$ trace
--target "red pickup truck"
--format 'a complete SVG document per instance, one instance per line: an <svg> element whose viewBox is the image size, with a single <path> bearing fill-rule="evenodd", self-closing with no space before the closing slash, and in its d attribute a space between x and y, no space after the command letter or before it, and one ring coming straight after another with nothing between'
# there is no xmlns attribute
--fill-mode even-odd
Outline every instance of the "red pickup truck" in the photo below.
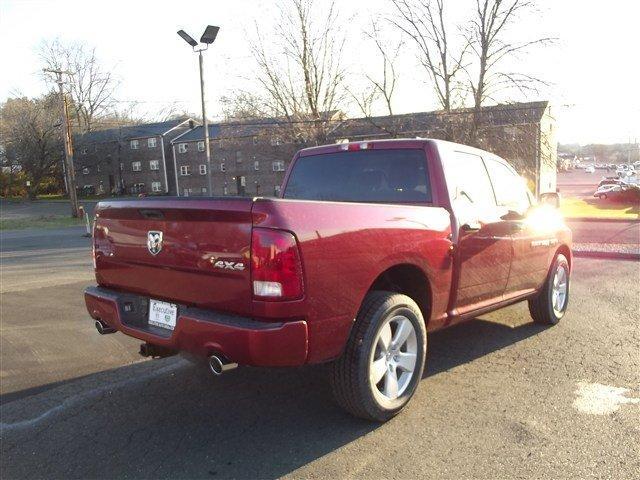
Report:
<svg viewBox="0 0 640 480"><path fill-rule="evenodd" d="M215 374L236 365L289 366L330 362L333 387L338 404L357 416L384 422L400 411L413 395L423 374L427 345L426 333L526 299L534 322L557 324L567 308L571 267L571 233L556 210L558 195L549 193L538 203L513 168L495 155L469 147L436 140L411 139L339 144L305 149L296 154L287 173L279 198L152 198L99 202L92 242L97 286L85 290L86 306L100 333L121 332L144 341L140 353L157 357L178 352L207 361Z"/></svg>

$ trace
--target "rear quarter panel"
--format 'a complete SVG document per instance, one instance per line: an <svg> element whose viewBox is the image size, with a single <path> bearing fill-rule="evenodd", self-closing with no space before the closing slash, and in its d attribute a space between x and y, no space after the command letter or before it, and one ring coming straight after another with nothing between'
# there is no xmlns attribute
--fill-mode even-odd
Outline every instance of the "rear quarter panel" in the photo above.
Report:
<svg viewBox="0 0 640 480"><path fill-rule="evenodd" d="M285 229L295 234L301 249L305 280L305 297L297 302L254 302L254 316L275 317L289 316L306 318L309 330L309 363L318 362L338 356L345 344L357 312L366 293L376 278L390 267L401 264L409 264L419 267L429 279L432 291L432 312L428 328L436 328L445 321L451 281L451 260L449 254L450 217L445 209L429 206L411 206L293 200L257 200L253 209L253 226Z"/></svg>

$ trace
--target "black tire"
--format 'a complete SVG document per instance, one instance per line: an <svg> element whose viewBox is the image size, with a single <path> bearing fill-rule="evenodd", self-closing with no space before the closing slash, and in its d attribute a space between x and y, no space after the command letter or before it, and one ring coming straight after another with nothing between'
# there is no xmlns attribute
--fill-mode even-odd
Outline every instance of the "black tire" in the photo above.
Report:
<svg viewBox="0 0 640 480"><path fill-rule="evenodd" d="M564 315L568 305L570 294L570 268L566 257L562 254L558 254L555 258L544 285L538 295L528 301L529 309L532 318L535 323L547 325L556 325ZM562 306L559 310L554 306L553 291L554 279L559 268L564 268L566 275L566 294Z"/></svg>
<svg viewBox="0 0 640 480"><path fill-rule="evenodd" d="M384 422L396 415L409 402L421 380L425 364L427 339L424 319L418 306L410 297L401 294L383 291L376 291L368 294L361 307L342 356L333 362L330 375L335 399L340 406L355 416L373 421ZM388 319L399 315L403 316L411 322L415 332L416 363L411 376L402 393L394 400L383 401L373 390L376 386L370 384L369 377L370 362L376 348L376 339Z"/></svg>

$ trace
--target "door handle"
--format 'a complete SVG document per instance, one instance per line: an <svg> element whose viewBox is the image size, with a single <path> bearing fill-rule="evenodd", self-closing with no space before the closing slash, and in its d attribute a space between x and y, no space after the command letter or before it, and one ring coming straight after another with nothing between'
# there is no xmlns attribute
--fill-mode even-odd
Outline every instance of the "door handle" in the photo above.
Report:
<svg viewBox="0 0 640 480"><path fill-rule="evenodd" d="M480 230L482 226L480 222L467 222L461 226L461 229L465 232L475 232Z"/></svg>

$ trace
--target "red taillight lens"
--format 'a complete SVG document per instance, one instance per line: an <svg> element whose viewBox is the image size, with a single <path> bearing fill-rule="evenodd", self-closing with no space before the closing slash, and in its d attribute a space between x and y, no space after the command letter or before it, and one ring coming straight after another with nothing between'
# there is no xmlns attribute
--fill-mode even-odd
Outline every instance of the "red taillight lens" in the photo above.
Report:
<svg viewBox="0 0 640 480"><path fill-rule="evenodd" d="M254 298L268 300L293 300L301 298L303 293L303 283L302 266L298 247L295 237L290 233L284 231L260 228L254 228L252 233L251 254L251 276Z"/></svg>

